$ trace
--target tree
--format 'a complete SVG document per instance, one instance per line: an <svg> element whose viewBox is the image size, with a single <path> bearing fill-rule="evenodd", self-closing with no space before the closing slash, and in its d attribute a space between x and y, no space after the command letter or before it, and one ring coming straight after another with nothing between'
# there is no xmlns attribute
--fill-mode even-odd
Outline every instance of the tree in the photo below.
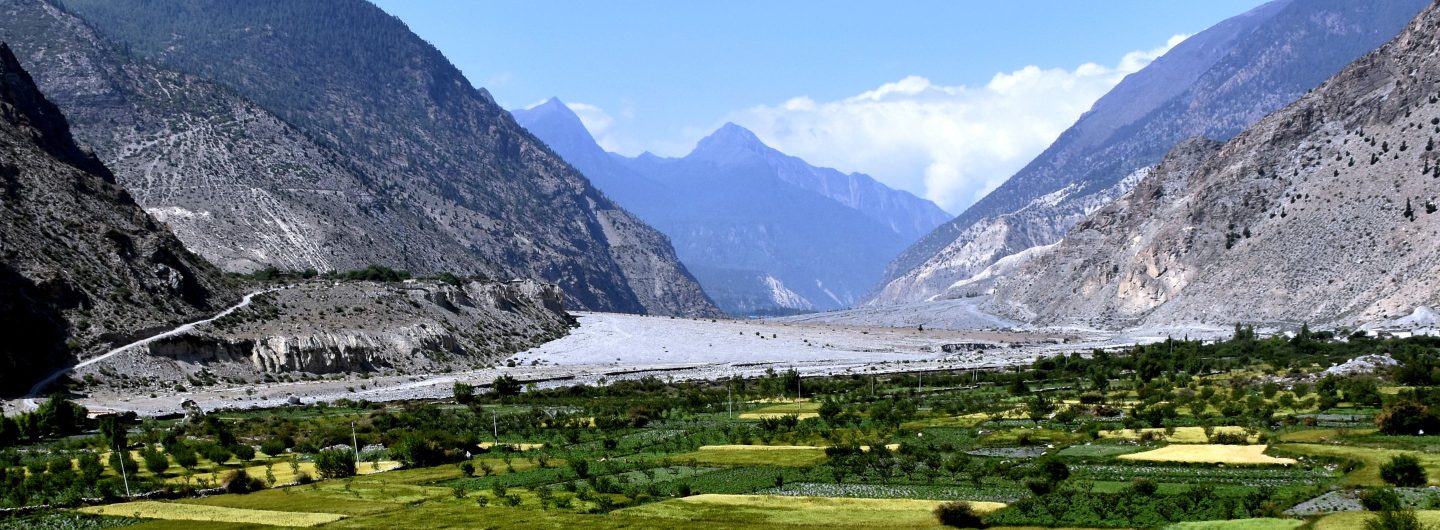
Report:
<svg viewBox="0 0 1440 530"><path fill-rule="evenodd" d="M350 451L341 449L330 449L321 451L315 455L314 460L317 472L323 478L330 479L350 477L356 474L354 455Z"/></svg>
<svg viewBox="0 0 1440 530"><path fill-rule="evenodd" d="M827 422L833 422L843 411L842 407L834 401L827 398L822 404L818 411L820 417Z"/></svg>
<svg viewBox="0 0 1440 530"><path fill-rule="evenodd" d="M1383 410L1375 419L1378 428L1383 434L1401 435L1440 434L1440 418L1424 405L1416 401L1408 399L1399 399L1388 403Z"/></svg>
<svg viewBox="0 0 1440 530"><path fill-rule="evenodd" d="M518 395L522 388L521 383L512 376L502 374L493 380L492 387L497 396L502 397Z"/></svg>
<svg viewBox="0 0 1440 530"><path fill-rule="evenodd" d="M941 524L957 528L985 528L981 515L973 508L969 502L961 501L952 501L937 506L934 513Z"/></svg>
<svg viewBox="0 0 1440 530"><path fill-rule="evenodd" d="M157 448L146 446L139 451L146 469L156 475L160 475L170 467L170 463L169 459L162 451Z"/></svg>
<svg viewBox="0 0 1440 530"><path fill-rule="evenodd" d="M453 395L456 402L462 405L467 405L474 402L474 386L465 383L456 382L453 387Z"/></svg>
<svg viewBox="0 0 1440 530"><path fill-rule="evenodd" d="M1427 481L1426 472L1416 457L1405 454L1401 454L1393 457L1389 462L1382 465L1380 469L1380 476L1387 483L1400 487L1417 487L1424 486Z"/></svg>

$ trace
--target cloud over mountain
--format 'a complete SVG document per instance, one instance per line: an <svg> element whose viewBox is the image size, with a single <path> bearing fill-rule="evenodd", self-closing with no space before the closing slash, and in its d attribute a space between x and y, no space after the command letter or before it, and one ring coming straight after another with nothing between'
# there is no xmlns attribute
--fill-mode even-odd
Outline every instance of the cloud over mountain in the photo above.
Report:
<svg viewBox="0 0 1440 530"><path fill-rule="evenodd" d="M1186 38L1178 35L1155 49L1128 53L1111 66L1087 62L1072 69L1029 67L997 74L984 86L940 85L920 76L910 76L845 99L823 102L801 95L778 105L763 105L737 112L730 119L751 129L769 145L819 164L886 176L888 185L917 193L952 211L959 211L997 186L1047 146L1097 100L1127 75L1140 69Z"/></svg>

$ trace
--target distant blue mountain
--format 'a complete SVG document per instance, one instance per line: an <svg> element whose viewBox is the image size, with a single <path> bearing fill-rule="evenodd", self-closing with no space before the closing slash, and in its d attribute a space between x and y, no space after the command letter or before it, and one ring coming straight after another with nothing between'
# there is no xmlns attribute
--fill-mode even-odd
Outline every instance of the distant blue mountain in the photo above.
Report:
<svg viewBox="0 0 1440 530"><path fill-rule="evenodd" d="M690 154L681 158L665 158L647 154L632 158L603 151L570 108L555 98L533 108L511 111L516 120L589 178L595 186L623 207L669 236L681 260L723 311L745 315L836 309L851 306L878 280L886 264L902 249L951 217L936 205L911 194L886 187L869 176L815 167L763 144L751 131L729 123L702 140Z"/></svg>

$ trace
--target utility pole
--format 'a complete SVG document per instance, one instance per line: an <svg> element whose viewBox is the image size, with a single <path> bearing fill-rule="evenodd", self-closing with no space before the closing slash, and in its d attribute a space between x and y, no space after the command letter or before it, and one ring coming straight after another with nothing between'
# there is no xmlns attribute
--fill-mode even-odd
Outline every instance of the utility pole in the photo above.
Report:
<svg viewBox="0 0 1440 530"><path fill-rule="evenodd" d="M360 456L358 442L358 438L356 434L355 424L352 420L351 424L352 430L352 445L354 450L355 460L355 465L358 467L360 464Z"/></svg>
<svg viewBox="0 0 1440 530"><path fill-rule="evenodd" d="M120 446L117 444L116 454L122 473L122 477L126 490L126 497L129 498L133 495L128 485L128 474L125 468L124 461L128 455L122 451Z"/></svg>
<svg viewBox="0 0 1440 530"><path fill-rule="evenodd" d="M729 383L727 381L727 408L728 416L733 419L733 403L731 395L731 388Z"/></svg>
<svg viewBox="0 0 1440 530"><path fill-rule="evenodd" d="M495 439L495 442L498 447L499 442L498 435L498 413L492 409L492 433Z"/></svg>

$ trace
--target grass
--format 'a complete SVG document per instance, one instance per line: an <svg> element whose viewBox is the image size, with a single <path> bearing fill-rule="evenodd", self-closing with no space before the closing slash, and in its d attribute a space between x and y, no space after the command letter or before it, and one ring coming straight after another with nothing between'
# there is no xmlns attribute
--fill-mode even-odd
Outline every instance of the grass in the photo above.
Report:
<svg viewBox="0 0 1440 530"><path fill-rule="evenodd" d="M1292 453L1311 456L1346 459L1360 462L1362 466L1344 477L1343 483L1349 485L1372 486L1381 486L1386 485L1379 475L1379 467L1395 456L1404 454L1416 457L1426 470L1430 485L1440 485L1440 454L1435 454L1416 451L1322 444L1288 443L1279 445L1277 449Z"/></svg>
<svg viewBox="0 0 1440 530"><path fill-rule="evenodd" d="M276 511L150 501L138 501L101 506L81 508L81 512L99 515L133 517L138 518L189 521L203 521L254 524L289 527L311 527L342 520L345 515L329 513Z"/></svg>
<svg viewBox="0 0 1440 530"><path fill-rule="evenodd" d="M617 514L675 520L689 522L708 522L749 526L790 526L797 525L854 528L941 528L932 512L942 501L905 499L872 499L746 495L699 495L620 510ZM975 502L975 508L986 512L1005 507L999 503Z"/></svg>
<svg viewBox="0 0 1440 530"><path fill-rule="evenodd" d="M1169 526L1164 530L1293 530L1304 525L1306 521L1294 519L1260 518L1251 518L1220 521L1209 521L1187 522L1177 523Z"/></svg>
<svg viewBox="0 0 1440 530"><path fill-rule="evenodd" d="M1293 464L1298 462L1294 459L1273 457L1263 454L1267 446L1259 445L1230 445L1204 444L1198 445L1178 444L1163 447L1149 451L1118 456L1119 459L1145 461L1235 464Z"/></svg>
<svg viewBox="0 0 1440 530"><path fill-rule="evenodd" d="M1344 512L1325 516L1317 520L1312 526L1313 530L1349 530L1363 527L1365 521L1374 515L1370 512ZM1417 518L1424 525L1440 525L1440 511L1432 510L1416 511Z"/></svg>
<svg viewBox="0 0 1440 530"><path fill-rule="evenodd" d="M784 467L810 467L822 463L826 458L824 448L815 446L768 446L746 445L713 445L700 447L697 451L676 456L672 460L681 462L692 461L702 465L735 466L763 466L770 465Z"/></svg>

